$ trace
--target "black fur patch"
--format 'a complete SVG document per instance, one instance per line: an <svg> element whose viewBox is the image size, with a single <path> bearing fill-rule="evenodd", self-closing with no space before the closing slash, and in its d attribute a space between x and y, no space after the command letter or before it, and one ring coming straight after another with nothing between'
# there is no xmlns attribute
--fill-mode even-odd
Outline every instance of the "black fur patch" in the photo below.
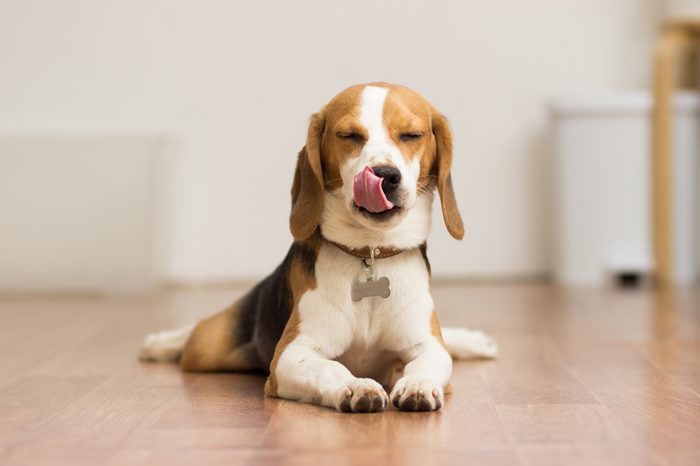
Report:
<svg viewBox="0 0 700 466"><path fill-rule="evenodd" d="M312 249L307 245L303 244L297 244L297 247L292 246L292 249L296 249L294 253L295 257L299 262L302 266L305 272L310 276L315 276L315 265L317 257L316 251Z"/></svg>

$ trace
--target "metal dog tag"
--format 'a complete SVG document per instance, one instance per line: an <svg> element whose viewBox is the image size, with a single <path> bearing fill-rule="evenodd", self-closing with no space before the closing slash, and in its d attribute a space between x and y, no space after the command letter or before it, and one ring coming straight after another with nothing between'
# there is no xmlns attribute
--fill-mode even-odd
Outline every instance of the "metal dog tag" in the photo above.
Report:
<svg viewBox="0 0 700 466"><path fill-rule="evenodd" d="M363 262L366 276L366 281L364 282L357 281L352 285L351 294L352 299L357 302L367 297L377 297L386 298L390 296L390 282L388 277L381 277L375 281L375 267L374 269L375 250L370 247L370 262L368 263L363 258Z"/></svg>
<svg viewBox="0 0 700 466"><path fill-rule="evenodd" d="M355 282L352 287L351 294L353 301L359 301L366 297L377 297L386 298L390 296L390 280L386 277L382 277L377 280L369 280L366 282Z"/></svg>

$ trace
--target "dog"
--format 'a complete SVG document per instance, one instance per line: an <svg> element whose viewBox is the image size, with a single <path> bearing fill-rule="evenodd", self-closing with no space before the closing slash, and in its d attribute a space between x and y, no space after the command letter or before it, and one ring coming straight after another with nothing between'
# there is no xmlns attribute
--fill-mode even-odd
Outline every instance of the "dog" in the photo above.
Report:
<svg viewBox="0 0 700 466"><path fill-rule="evenodd" d="M451 182L452 134L446 118L415 91L399 85L372 82L346 88L310 118L305 146L299 151L291 192L290 228L294 241L281 265L241 299L219 313L187 328L148 335L141 350L141 360L178 361L184 371L263 371L269 374L264 389L264 395L317 404L345 412L376 412L385 410L390 403L401 411L435 411L443 407L452 371L452 358L495 357L498 349L493 339L479 331L440 327L430 290L430 266L426 252L434 192L438 191L445 225L453 238L462 240L464 229Z"/></svg>

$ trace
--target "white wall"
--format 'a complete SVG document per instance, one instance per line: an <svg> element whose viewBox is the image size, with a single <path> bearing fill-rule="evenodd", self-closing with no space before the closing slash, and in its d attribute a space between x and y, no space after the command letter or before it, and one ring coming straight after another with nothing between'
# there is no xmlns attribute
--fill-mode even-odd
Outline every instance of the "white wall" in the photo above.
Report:
<svg viewBox="0 0 700 466"><path fill-rule="evenodd" d="M154 247L158 217L154 209L157 180L156 173L166 141L156 134L93 134L30 134L0 135L0 287L0 292L67 291L136 292L147 290L157 283L160 251Z"/></svg>
<svg viewBox="0 0 700 466"><path fill-rule="evenodd" d="M403 83L420 91L450 118L456 135L455 184L467 230L464 243L452 242L436 221L430 250L436 275L505 276L542 274L549 269L546 155L549 124L547 97L564 92L591 92L648 86L650 47L656 32L660 7L655 0L554 0L386 1L356 0L350 3L319 0L236 2L232 1L62 0L1 0L0 5L0 131L133 130L153 129L170 134L177 148L171 155L172 180L167 185L166 222L160 244L166 252L165 275L172 280L199 281L249 277L266 273L280 260L290 241L287 224L290 185L296 152L303 144L307 117L344 86L359 82L382 80Z"/></svg>

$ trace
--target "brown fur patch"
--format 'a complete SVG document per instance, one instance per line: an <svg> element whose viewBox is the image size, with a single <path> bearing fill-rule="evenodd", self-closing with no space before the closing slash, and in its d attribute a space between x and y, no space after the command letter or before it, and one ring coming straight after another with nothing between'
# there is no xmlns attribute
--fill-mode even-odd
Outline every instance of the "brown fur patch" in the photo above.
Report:
<svg viewBox="0 0 700 466"><path fill-rule="evenodd" d="M346 89L332 99L322 110L327 122L326 127L321 139L321 150L326 189L333 191L342 188L342 180L340 172L340 168L346 158L358 156L362 148L363 143L350 139L339 138L339 134L356 133L367 139L366 130L359 123L359 105L363 84Z"/></svg>
<svg viewBox="0 0 700 466"><path fill-rule="evenodd" d="M462 220L457 205L451 179L452 153L452 133L446 118L439 113L435 112L432 125L436 146L437 186L441 201L441 205L444 222L449 233L456 239L461 240L464 234L464 229Z"/></svg>
<svg viewBox="0 0 700 466"><path fill-rule="evenodd" d="M323 210L324 180L320 148L321 138L325 125L325 118L322 112L312 115L307 134L307 142L299 153L291 192L292 202L292 208L290 216L290 229L294 237L299 240L303 240L313 234L319 224Z"/></svg>
<svg viewBox="0 0 700 466"><path fill-rule="evenodd" d="M385 102L383 115L384 125L388 135L401 152L408 164L417 156L421 157L421 161L432 158L431 117L430 105L418 94L410 89L400 86L391 86ZM400 138L403 133L420 133L422 137L404 141Z"/></svg>
<svg viewBox="0 0 700 466"><path fill-rule="evenodd" d="M446 348L441 331L441 327L437 315L435 311L433 311L431 317L431 332L433 336L435 336L443 347Z"/></svg>
<svg viewBox="0 0 700 466"><path fill-rule="evenodd" d="M239 313L240 300L220 312L198 323L187 342L180 360L180 365L183 370L200 372L211 371L239 370L243 371L256 369L256 359L251 356L249 349L244 346L238 346L231 336Z"/></svg>

